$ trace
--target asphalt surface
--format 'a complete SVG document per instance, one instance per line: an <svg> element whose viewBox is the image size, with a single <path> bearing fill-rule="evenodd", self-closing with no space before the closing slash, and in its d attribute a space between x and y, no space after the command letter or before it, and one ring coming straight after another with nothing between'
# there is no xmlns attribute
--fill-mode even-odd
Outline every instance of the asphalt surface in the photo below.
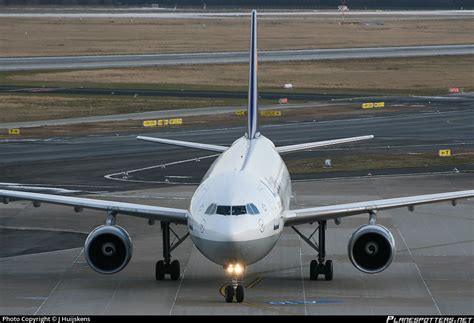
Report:
<svg viewBox="0 0 474 323"><path fill-rule="evenodd" d="M133 258L124 270L114 275L100 275L88 267L81 247L53 251L61 241L65 242L69 236L48 240L52 251L0 258L0 312L4 315L52 314L56 315L105 314L119 315L132 314L194 315L207 314L236 315L316 315L320 314L395 315L472 315L474 292L474 243L472 238L474 199L458 201L456 208L447 203L418 206L413 213L404 208L378 212L378 223L388 228L394 236L397 253L391 266L381 273L372 275L363 274L353 267L348 258L347 247L348 239L357 227L367 223L367 215L344 218L340 226L328 221L326 258L334 261L334 280L328 281L309 281L309 264L317 255L290 228L286 228L272 252L261 261L247 268L244 276L245 298L243 303L225 303L221 292L227 280L221 267L212 263L202 256L189 239L172 252L172 257L181 262L181 276L179 281L154 281L155 263L162 254L161 233L159 225L149 226L145 220L123 216L118 216L118 224L128 230L134 244ZM296 207L302 207L459 190L472 189L474 174L451 174L446 175L386 177L303 182L294 184ZM71 208L47 205L35 209L27 202L15 202L7 205L0 204L0 226L11 230L22 229L25 233L2 243L2 250L26 249L37 241L37 237L26 233L43 230L44 234L52 236L62 231L88 234L93 228L104 223L106 213L88 210L76 215ZM186 208L195 186L173 186L156 189L97 195L93 197ZM303 225L298 228L309 236L315 227ZM186 226L173 226L180 236L185 233Z"/></svg>
<svg viewBox="0 0 474 323"><path fill-rule="evenodd" d="M181 89L177 90L167 89L143 89L137 88L133 89L115 88L111 87L103 88L91 88L45 87L9 86L0 85L0 92L12 93L34 93L38 94L45 93L65 94L76 95L106 95L133 96L170 97L168 96L177 97L210 98L248 98L248 91L230 91L208 90L199 90ZM259 91L259 98L268 99L278 99L284 97L294 100L327 100L352 97L352 95L344 94L310 93L297 93L290 89L283 91L276 92Z"/></svg>
<svg viewBox="0 0 474 323"><path fill-rule="evenodd" d="M248 63L248 52L219 52L217 53L158 54L128 55L80 56L9 58L0 58L0 71L42 70L61 69L87 69L121 67L138 67L189 64L215 64ZM297 61L339 59L354 59L377 58L455 55L463 55L474 54L474 45L467 44L463 45L411 46L393 47L326 49L313 49L266 51L259 51L259 62L285 61Z"/></svg>
<svg viewBox="0 0 474 323"><path fill-rule="evenodd" d="M159 8L144 7L128 8L76 8L72 7L64 8L55 8L52 10L49 8L29 8L27 11L21 8L11 8L5 7L0 13L0 17L25 17L32 18L36 17L47 18L141 18L179 19L227 17L245 17L250 15L250 10L243 11L233 10L218 10L194 11L163 7ZM344 14L353 18L361 17L368 18L375 18L380 17L398 19L404 18L409 19L431 19L460 18L473 16L474 11L469 9L457 10L354 10L352 9ZM340 19L341 13L336 10L293 10L289 9L281 10L267 10L259 10L259 17L283 18L292 17L319 17Z"/></svg>
<svg viewBox="0 0 474 323"><path fill-rule="evenodd" d="M213 154L208 152L146 142L137 140L136 136L144 133L121 133L115 134L16 140L7 139L0 142L0 182L28 184L43 187L53 186L88 191L113 191L148 188L175 182L182 183L198 183L215 157L202 158ZM324 148L316 151L296 153L285 156L286 160L318 156L330 157L339 154L430 152L434 153L441 149L472 149L474 145L474 111L470 102L455 104L449 100L440 100L425 112L419 113L416 105L402 113L387 113L382 115L364 114L333 120L308 120L297 122L280 122L261 126L261 132L275 142L276 146L331 139L374 134L376 139L356 143ZM219 127L219 125L188 128L169 128L146 132L146 136L152 136L222 145L229 145L245 132L243 119L242 126ZM384 171L372 171L372 175L413 172L452 171L452 167L437 168L423 167L417 170L407 169ZM368 174L366 173L328 173L308 176L311 178L362 175ZM455 165L462 171L473 166ZM306 179L306 175L293 177L293 179ZM125 179L123 172L129 172L129 177Z"/></svg>
<svg viewBox="0 0 474 323"><path fill-rule="evenodd" d="M87 236L81 233L61 231L41 230L8 229L0 228L0 244L3 246L11 246L8 248L0 248L0 258L7 257L31 254L82 247ZM28 241L27 243L10 245L10 241Z"/></svg>
<svg viewBox="0 0 474 323"><path fill-rule="evenodd" d="M247 268L244 281L246 302L229 304L224 302L221 292L227 281L222 268L205 259L188 239L172 253L173 257L181 262L181 277L179 281L154 281L155 264L162 252L160 226L149 226L146 221L124 216L118 217L118 223L130 233L134 246L134 254L128 266L118 274L103 276L92 271L85 262L82 246L85 236L95 227L104 223L105 213L87 210L77 215L71 208L43 204L39 209L24 201L0 204L0 234L2 249L0 256L0 313L5 314L170 314L174 315L219 314L231 315L258 314L290 315L345 314L390 314L437 315L472 314L474 294L473 281L473 199L458 201L456 208L447 203L415 207L414 213L402 208L378 213L378 222L393 232L397 248L395 260L385 272L373 275L363 274L353 267L347 256L347 244L352 231L368 221L366 216L346 217L339 226L329 222L327 236L327 259L334 260L334 281L309 281L309 262L317 256L290 228L285 229L274 250L263 260ZM0 141L0 187L54 193L88 194L92 197L172 207L186 208L199 181L215 157L206 152L138 141L134 133ZM474 113L472 101L466 96L461 99L453 97L417 97L425 108L421 113L417 104L405 112L359 115L348 118L289 122L284 119L275 124L262 125L261 132L279 145L370 134L376 135L373 140L288 155L284 159L350 154L436 151L443 148L470 149L474 148ZM373 175L351 178L340 177L368 174L324 174L331 179L294 176L294 207L304 207L459 190L472 189L474 178L469 166L459 165L460 170L428 175L393 175L399 173L447 171L429 168L382 171L372 171ZM153 136L224 145L229 145L245 132L243 123L241 127L219 127L169 128L146 134ZM309 235L315 228L303 224L299 229ZM187 227L177 226L175 230L182 236ZM169 185L174 182L189 185Z"/></svg>

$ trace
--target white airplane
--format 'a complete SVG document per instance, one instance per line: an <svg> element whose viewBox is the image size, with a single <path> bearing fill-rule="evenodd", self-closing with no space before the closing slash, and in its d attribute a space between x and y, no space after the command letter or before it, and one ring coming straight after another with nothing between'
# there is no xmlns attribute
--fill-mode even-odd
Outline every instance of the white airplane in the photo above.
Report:
<svg viewBox="0 0 474 323"><path fill-rule="evenodd" d="M364 213L368 214L368 224L356 229L349 241L348 251L350 260L356 268L366 273L379 273L389 266L395 254L394 238L389 230L376 223L376 211L408 206L411 211L417 205L451 200L454 207L457 200L474 196L474 190L470 190L378 200L300 209L289 209L292 190L289 172L280 155L313 148L362 140L371 139L372 135L276 147L272 142L258 132L257 79L257 14L254 10L251 15L250 67L248 103L248 122L247 133L233 143L230 147L147 137L137 137L141 140L218 152L222 153L209 169L193 196L188 210L76 197L5 190L0 190L0 196L5 204L12 200L31 200L36 208L43 202L71 206L78 212L86 208L107 211L106 223L93 230L86 239L84 249L86 259L91 268L102 274L115 274L127 265L132 255L132 242L127 232L116 224L116 216L120 214L146 218L152 225L156 220L161 222L163 241L163 259L156 262L156 280L163 280L167 273L173 281L180 278L180 265L178 260L171 261L171 251L190 235L195 245L204 256L224 268L231 282L225 289L225 302L242 302L244 298L242 283L245 268L265 257L276 244L284 227L292 227L296 233L318 253L318 258L310 263L310 280L317 280L320 274L327 280L333 280L332 260L325 260L325 234L327 220L333 220L339 224L340 218ZM170 244L170 223L187 225L188 233L174 244ZM313 243L310 237L305 236L294 226L308 223L317 223L318 243Z"/></svg>

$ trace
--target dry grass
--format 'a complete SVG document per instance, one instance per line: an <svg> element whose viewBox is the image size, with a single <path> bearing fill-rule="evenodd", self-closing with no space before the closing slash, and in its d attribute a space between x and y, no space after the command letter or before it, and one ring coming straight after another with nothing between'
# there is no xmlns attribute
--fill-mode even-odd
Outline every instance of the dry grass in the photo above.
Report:
<svg viewBox="0 0 474 323"><path fill-rule="evenodd" d="M293 83L295 90L347 92L418 94L445 93L448 87L460 87L470 90L474 89L474 79L473 75L474 56L457 56L352 60L300 62L261 63L259 70L259 89L282 88L283 83ZM100 86L141 87L192 88L215 89L223 88L246 89L248 75L247 64L235 64L233 65L205 65L171 66L155 68L138 68L87 70L52 72L5 73L1 76L3 84L31 84L53 86L80 86L89 87Z"/></svg>
<svg viewBox="0 0 474 323"><path fill-rule="evenodd" d="M31 95L11 94L0 94L0 122L13 122L56 119L93 116L119 114L185 108L196 108L214 106L241 105L246 100L232 99L203 99L197 100L193 98L142 97L135 98L131 97L109 96L83 96L42 95L35 94Z"/></svg>
<svg viewBox="0 0 474 323"><path fill-rule="evenodd" d="M436 152L430 153L406 154L372 154L341 156L336 156L332 157L332 168L323 168L326 157L314 158L308 158L296 160L291 160L287 162L287 166L291 174L304 174L323 173L343 171L357 171L364 170L368 171L378 169L403 168L444 166L474 164L474 152L469 152L457 153L450 157L439 157Z"/></svg>
<svg viewBox="0 0 474 323"><path fill-rule="evenodd" d="M248 36L249 22L247 17L226 19L219 18L205 19L116 19L72 18L68 19L50 18L1 18L0 23L0 56L45 56L141 53L232 51L248 49ZM394 17L351 18L349 24L339 25L338 19L315 17L281 18L260 18L259 23L259 47L263 50L311 48L363 47L378 46L445 44L474 43L473 18L443 19L398 19Z"/></svg>

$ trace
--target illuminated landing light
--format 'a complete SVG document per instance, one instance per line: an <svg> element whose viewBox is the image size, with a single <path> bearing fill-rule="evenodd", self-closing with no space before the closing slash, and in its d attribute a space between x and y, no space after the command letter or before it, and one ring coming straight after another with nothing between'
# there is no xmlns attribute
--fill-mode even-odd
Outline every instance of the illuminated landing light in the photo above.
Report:
<svg viewBox="0 0 474 323"><path fill-rule="evenodd" d="M244 269L244 268L241 264L237 263L235 264L228 264L225 270L228 274L235 274L239 275L243 273Z"/></svg>
<svg viewBox="0 0 474 323"><path fill-rule="evenodd" d="M236 264L235 268L234 266L234 271L236 274L240 274L242 271L242 267L238 264Z"/></svg>

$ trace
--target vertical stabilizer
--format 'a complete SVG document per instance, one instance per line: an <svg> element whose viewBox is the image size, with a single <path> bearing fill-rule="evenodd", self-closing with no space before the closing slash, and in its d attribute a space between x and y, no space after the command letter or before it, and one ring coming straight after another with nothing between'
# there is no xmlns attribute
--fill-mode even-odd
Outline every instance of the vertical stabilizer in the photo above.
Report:
<svg viewBox="0 0 474 323"><path fill-rule="evenodd" d="M248 99L248 128L247 133L249 139L254 139L258 132L258 110L257 101L258 97L257 84L257 13L254 9L251 14L251 26L250 49L249 86Z"/></svg>

